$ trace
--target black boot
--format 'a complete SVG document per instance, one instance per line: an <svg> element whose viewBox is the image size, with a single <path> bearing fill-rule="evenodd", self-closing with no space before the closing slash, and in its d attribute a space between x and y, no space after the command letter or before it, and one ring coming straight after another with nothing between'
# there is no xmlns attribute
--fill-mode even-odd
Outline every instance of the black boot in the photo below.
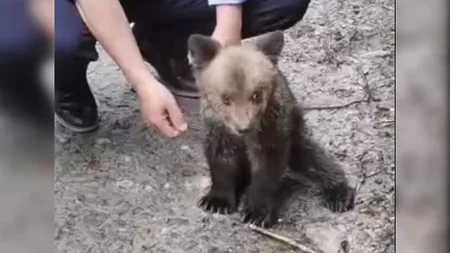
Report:
<svg viewBox="0 0 450 253"><path fill-rule="evenodd" d="M58 65L62 65L60 61L56 63L55 80L55 118L60 124L74 132L82 133L92 131L98 129L98 119L96 102L87 81L86 72L88 65L90 61L79 57L74 59L70 63L66 63L61 67L61 71L59 71Z"/></svg>
<svg viewBox="0 0 450 253"><path fill-rule="evenodd" d="M186 56L179 57L177 58L169 56L163 48L163 46L155 46L158 44L153 42L151 36L154 41L156 36L152 36L145 31L147 30L135 25L132 29L141 53L144 58L158 73L163 84L174 94L179 96L195 98L199 98L199 93Z"/></svg>
<svg viewBox="0 0 450 253"><path fill-rule="evenodd" d="M192 73L190 65L189 65L187 57L183 57L178 59L174 58L169 59L170 65L171 75L162 79L165 80L169 83L168 88L175 94L181 96L195 98L199 98L199 92L195 82L195 79Z"/></svg>
<svg viewBox="0 0 450 253"><path fill-rule="evenodd" d="M99 56L95 48L96 40L85 26L82 37L82 40L76 51L68 54L58 54L55 58L55 118L57 122L74 132L81 133L93 131L98 128L98 121L97 106L93 95L90 89L86 76L87 68L90 62L98 60Z"/></svg>

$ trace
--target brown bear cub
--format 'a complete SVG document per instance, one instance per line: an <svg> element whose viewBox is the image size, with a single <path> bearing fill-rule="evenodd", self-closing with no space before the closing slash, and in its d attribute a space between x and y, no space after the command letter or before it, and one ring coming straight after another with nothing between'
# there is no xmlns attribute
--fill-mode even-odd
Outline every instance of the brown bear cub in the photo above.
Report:
<svg viewBox="0 0 450 253"><path fill-rule="evenodd" d="M246 197L243 212L243 221L252 223L259 226L270 227L276 222L280 203L278 193L282 183L282 177L289 168L293 173L298 173L320 184L323 194L326 206L334 212L343 212L353 208L355 192L349 185L344 172L334 158L313 140L307 129L302 111L290 89L287 81L277 66L277 61L284 44L284 32L276 31L258 37L253 45L232 46L222 47L210 37L199 35L191 35L188 41L188 47L194 72L201 95L201 113L206 128L204 150L209 167L212 183L209 193L200 199L199 204L206 211L225 214L237 211L241 196L245 193Z"/></svg>

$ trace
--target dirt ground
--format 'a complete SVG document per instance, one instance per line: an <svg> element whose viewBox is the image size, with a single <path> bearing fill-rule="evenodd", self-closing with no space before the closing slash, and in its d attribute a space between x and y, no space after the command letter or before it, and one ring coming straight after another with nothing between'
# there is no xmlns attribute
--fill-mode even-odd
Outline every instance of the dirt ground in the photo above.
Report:
<svg viewBox="0 0 450 253"><path fill-rule="evenodd" d="M173 141L159 137L146 127L139 117L139 110L136 98L118 68L101 49L101 59L90 65L88 77L98 103L101 125L99 131L85 135L74 135L61 128L56 128L55 149L55 244L57 252L132 252L209 253L230 252L245 253L300 252L287 245L257 233L236 221L237 216L208 215L195 205L209 184L208 172L201 146L202 125L198 117L197 100L179 99L189 123L189 132ZM280 67L287 77L296 96L309 110L307 114L308 122L318 140L339 158L354 185L360 185L355 210L341 214L334 214L319 205L317 199L297 194L282 212L279 223L271 231L290 238L319 252L386 253L394 252L395 198L395 94L394 53L395 33L394 0L357 0L353 1L331 0L313 0L303 20L288 31ZM347 250L340 250L342 244L347 244ZM348 104L338 108L322 108Z"/></svg>

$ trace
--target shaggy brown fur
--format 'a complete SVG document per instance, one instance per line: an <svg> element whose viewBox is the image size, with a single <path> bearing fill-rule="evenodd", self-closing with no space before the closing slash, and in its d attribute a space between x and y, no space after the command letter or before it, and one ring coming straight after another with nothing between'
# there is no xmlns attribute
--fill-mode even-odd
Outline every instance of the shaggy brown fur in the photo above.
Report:
<svg viewBox="0 0 450 253"><path fill-rule="evenodd" d="M288 168L319 183L324 194L326 204L332 211L346 211L354 207L354 189L349 186L344 172L335 160L311 138L305 125L302 111L291 91L285 78L277 67L277 60L284 44L283 33L277 31L259 37L253 45L222 47L215 41L203 35L191 35L188 45L201 97L202 114L207 131L204 145L205 153L210 169L212 184L210 191L200 199L199 204L207 211L223 213L230 213L237 210L241 196L246 193L246 198L243 213L243 222L251 222L261 226L269 227L276 221L280 204L278 193L281 186L281 177Z"/></svg>

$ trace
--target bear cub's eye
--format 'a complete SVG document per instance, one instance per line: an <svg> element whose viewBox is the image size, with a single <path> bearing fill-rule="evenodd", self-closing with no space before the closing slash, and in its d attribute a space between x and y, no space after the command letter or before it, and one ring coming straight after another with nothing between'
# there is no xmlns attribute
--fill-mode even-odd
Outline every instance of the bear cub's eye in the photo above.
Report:
<svg viewBox="0 0 450 253"><path fill-rule="evenodd" d="M252 95L251 100L252 102L258 104L262 102L262 91L258 90L260 91L255 91Z"/></svg>
<svg viewBox="0 0 450 253"><path fill-rule="evenodd" d="M229 106L231 104L230 97L227 95L222 95L222 103L225 105Z"/></svg>

